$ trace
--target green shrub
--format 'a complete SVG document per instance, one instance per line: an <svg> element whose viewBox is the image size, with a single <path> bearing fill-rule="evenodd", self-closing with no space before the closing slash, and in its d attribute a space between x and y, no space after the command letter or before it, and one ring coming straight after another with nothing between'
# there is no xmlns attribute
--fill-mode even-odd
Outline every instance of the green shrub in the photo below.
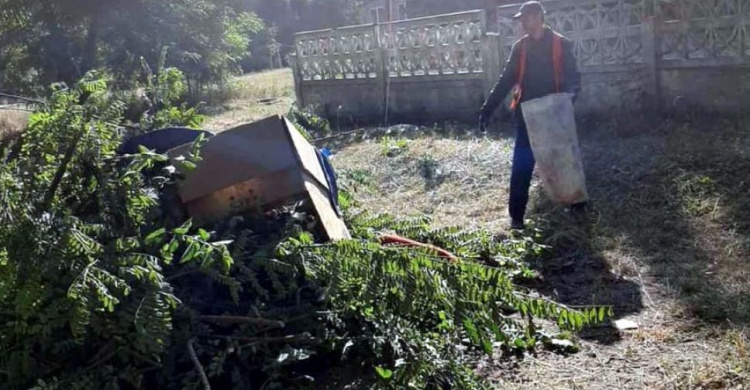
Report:
<svg viewBox="0 0 750 390"><path fill-rule="evenodd" d="M135 157L128 163L116 157L115 151L119 144L117 124L121 119L124 104L110 104L106 82L91 73L71 89L58 86L44 109L32 115L17 156L5 159L0 168L0 309L4 318L0 326L0 347L4 351L0 379L6 389L27 388L40 379L50 380L61 388L104 388L119 383L139 384L145 367L159 361L168 348L173 326L173 310L181 305L167 277L175 269L200 263L200 270L226 273L232 261L224 244L207 242L201 234L188 234L189 225L168 231L156 223L157 193L170 177L145 178L141 172L165 161L167 157L146 152Z"/></svg>

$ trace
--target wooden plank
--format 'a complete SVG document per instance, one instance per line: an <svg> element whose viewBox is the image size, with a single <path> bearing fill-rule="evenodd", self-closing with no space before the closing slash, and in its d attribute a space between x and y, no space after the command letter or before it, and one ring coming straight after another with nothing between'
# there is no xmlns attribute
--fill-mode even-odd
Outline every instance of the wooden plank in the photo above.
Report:
<svg viewBox="0 0 750 390"><path fill-rule="evenodd" d="M322 225L328 240L333 241L345 240L351 238L349 231L344 222L338 216L331 205L329 196L327 191L321 187L315 184L315 182L308 177L305 181L305 187L312 203L318 218Z"/></svg>

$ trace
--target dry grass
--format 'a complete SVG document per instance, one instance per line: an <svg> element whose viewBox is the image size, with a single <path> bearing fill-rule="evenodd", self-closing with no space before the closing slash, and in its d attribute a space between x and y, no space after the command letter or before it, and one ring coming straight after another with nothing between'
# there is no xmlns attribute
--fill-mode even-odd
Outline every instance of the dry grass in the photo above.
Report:
<svg viewBox="0 0 750 390"><path fill-rule="evenodd" d="M219 97L211 99L222 102L209 108L210 119L204 124L205 128L215 131L222 131L244 123L256 121L274 115L287 113L295 100L294 93L293 77L290 69L283 69L257 73L239 77L229 84Z"/></svg>
<svg viewBox="0 0 750 390"><path fill-rule="evenodd" d="M634 126L631 122L625 131L618 121L584 123L580 129L589 185L594 207L587 224L574 224L563 210L549 203L536 182L532 190L531 216L544 231L547 242L554 249L535 265L542 275L536 289L569 305L612 304L619 318L633 319L641 328L622 334L605 327L582 334L583 352L569 358L551 354L518 362L514 370L496 361L483 362L481 371L503 388L683 389L742 388L750 384L747 334L739 330L750 324L750 204L747 195L750 190L750 139L744 136L745 123L714 118L700 122ZM407 138L406 146L389 158L380 139L372 138L341 146L333 161L338 169L359 182L358 198L367 210L403 215L430 214L437 225L481 226L500 233L507 227L506 205L511 143L509 138L469 136L454 129L450 135L422 134L430 129L411 130L403 134L390 134L391 139Z"/></svg>
<svg viewBox="0 0 750 390"><path fill-rule="evenodd" d="M349 147L341 155L333 157L334 164L347 170L362 172L378 184L376 191L363 193L358 197L368 209L386 212L396 215L429 215L435 217L435 224L441 226L451 224L474 227L488 227L500 231L506 223L503 200L507 194L507 188L503 184L506 178L510 163L502 157L507 155L510 145L507 141L496 142L489 139L480 139L461 141L446 139L419 138L408 141L405 153L392 158L384 157L383 145L375 139Z"/></svg>

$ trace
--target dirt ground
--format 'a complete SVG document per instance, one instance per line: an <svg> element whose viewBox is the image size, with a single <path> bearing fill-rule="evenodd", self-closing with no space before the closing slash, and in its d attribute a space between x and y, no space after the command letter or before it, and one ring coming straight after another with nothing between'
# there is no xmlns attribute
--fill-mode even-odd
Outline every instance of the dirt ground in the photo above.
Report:
<svg viewBox="0 0 750 390"><path fill-rule="evenodd" d="M706 118L700 122L681 119L636 126L637 120L581 122L581 142L592 200L588 223L575 224L563 210L548 202L537 180L533 185L529 217L550 247L547 255L533 266L541 275L533 287L566 305L613 305L617 319L634 321L639 328L621 333L610 324L580 334L581 352L568 357L544 352L521 359L482 359L477 370L502 389L645 389L740 389L750 386L750 360L747 327L750 316L750 283L748 263L750 215L746 199L750 183L749 141L743 136L746 122ZM338 170L355 179L358 198L369 211L404 215L429 214L437 226L454 225L489 228L502 235L507 225L506 206L512 139L509 129L486 137L460 127L429 129L404 126L391 128L388 136L356 136L332 147L338 152L333 161Z"/></svg>

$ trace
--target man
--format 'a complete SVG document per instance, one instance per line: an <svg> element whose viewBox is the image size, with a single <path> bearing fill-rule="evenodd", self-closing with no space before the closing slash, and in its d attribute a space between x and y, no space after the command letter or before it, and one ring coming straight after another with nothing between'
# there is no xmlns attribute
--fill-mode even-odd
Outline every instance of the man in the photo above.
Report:
<svg viewBox="0 0 750 390"><path fill-rule="evenodd" d="M552 30L544 22L545 10L539 1L530 1L523 4L513 19L520 20L526 35L514 44L511 55L499 79L482 108L480 119L480 130L484 131L493 112L513 89L513 100L511 104L517 129L516 140L513 157L510 191L509 209L512 230L524 230L524 218L529 196L529 188L533 173L535 162L522 112L519 106L523 102L558 92L571 92L576 97L580 89L580 77L573 52L573 42ZM584 204L572 206L573 211L582 211Z"/></svg>

